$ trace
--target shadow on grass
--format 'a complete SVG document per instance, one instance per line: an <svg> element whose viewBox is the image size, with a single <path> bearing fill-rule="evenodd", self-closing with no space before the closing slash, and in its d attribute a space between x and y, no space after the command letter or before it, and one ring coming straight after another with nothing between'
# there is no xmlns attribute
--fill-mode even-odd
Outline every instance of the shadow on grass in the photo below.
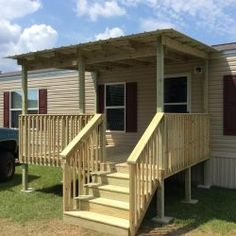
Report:
<svg viewBox="0 0 236 236"><path fill-rule="evenodd" d="M212 230L221 234L227 233L230 230L236 229L236 203L235 198L236 194L236 190L232 190L214 187L209 190L206 190L193 187L192 192L193 199L198 199L199 203L195 205L190 205L181 203L184 197L184 186L179 184L173 185L166 184L165 193L166 209L166 216L174 217L175 221L173 224L163 226L159 224L149 221L152 217L156 216L156 202L152 201L147 214L138 235L164 235L168 236L177 235L184 235L206 224L208 229Z"/></svg>
<svg viewBox="0 0 236 236"><path fill-rule="evenodd" d="M62 196L63 188L62 184L57 184L52 186L51 186L41 189L35 190L38 192L49 194L53 194L58 196Z"/></svg>
<svg viewBox="0 0 236 236"><path fill-rule="evenodd" d="M22 184L22 175L20 174L15 174L11 180L4 182L0 182L0 191L3 191L8 189L10 192L10 189L18 186ZM40 178L39 176L33 175L28 175L28 179L29 183L34 180Z"/></svg>

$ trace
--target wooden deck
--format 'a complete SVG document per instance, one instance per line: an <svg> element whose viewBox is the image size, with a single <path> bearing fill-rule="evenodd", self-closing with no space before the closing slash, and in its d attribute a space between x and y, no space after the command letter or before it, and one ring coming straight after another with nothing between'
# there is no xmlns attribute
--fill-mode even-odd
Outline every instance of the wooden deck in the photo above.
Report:
<svg viewBox="0 0 236 236"><path fill-rule="evenodd" d="M37 116L33 115L21 116L20 121L20 160L24 163L42 165L59 166L63 167L63 206L65 220L89 227L97 227L102 231L107 230L122 235L135 235L145 215L152 198L157 190L163 192L159 195L160 206L160 217L164 217L164 179L181 171L187 169L186 177L191 178L191 171L190 167L208 159L209 159L209 116L205 114L172 114L157 113L142 136L135 148L127 148L105 146L105 131L104 116L98 113L93 116L65 116L56 118L52 116ZM127 227L122 227L119 222L123 222ZM113 222L109 218L115 217ZM114 165L122 162L122 165Z"/></svg>

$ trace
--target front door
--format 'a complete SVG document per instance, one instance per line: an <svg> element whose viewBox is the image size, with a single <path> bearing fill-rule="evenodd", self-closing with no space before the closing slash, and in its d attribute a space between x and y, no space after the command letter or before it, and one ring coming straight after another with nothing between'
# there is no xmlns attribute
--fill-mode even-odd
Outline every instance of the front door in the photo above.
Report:
<svg viewBox="0 0 236 236"><path fill-rule="evenodd" d="M166 77L164 80L164 112L171 113L184 113L189 112L188 101L188 77L186 76L177 76L173 77Z"/></svg>

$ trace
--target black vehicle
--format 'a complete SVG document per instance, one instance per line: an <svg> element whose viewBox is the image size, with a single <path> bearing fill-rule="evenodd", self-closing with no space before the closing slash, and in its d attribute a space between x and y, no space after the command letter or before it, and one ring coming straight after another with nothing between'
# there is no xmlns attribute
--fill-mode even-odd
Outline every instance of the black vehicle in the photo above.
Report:
<svg viewBox="0 0 236 236"><path fill-rule="evenodd" d="M18 131L13 129L4 128L0 128L0 181L6 181L10 179L11 179L15 172L15 165L18 159Z"/></svg>

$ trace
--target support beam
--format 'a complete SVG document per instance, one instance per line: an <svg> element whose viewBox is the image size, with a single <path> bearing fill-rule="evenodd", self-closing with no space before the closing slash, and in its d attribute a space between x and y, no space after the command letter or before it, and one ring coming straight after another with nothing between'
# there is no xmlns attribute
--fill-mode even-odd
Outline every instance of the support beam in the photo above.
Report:
<svg viewBox="0 0 236 236"><path fill-rule="evenodd" d="M173 221L173 217L166 217L165 214L165 194L164 183L164 179L159 181L161 182L160 183L157 190L157 217L152 218L152 221L154 221L161 224L168 224L172 222Z"/></svg>
<svg viewBox="0 0 236 236"><path fill-rule="evenodd" d="M23 115L27 114L28 106L28 75L27 68L24 66L22 66L22 113ZM33 190L28 188L28 164L22 164L22 192L30 192ZM23 137L25 140L26 142L28 138L27 136L27 133L25 130L25 137ZM25 152L26 157L28 155L27 151L28 151L26 147ZM26 129L26 126L25 127Z"/></svg>
<svg viewBox="0 0 236 236"><path fill-rule="evenodd" d="M191 188L191 167L190 167L186 169L185 172L185 199L181 202L183 203L190 204L194 204L198 203L198 200L196 200L192 199Z"/></svg>
<svg viewBox="0 0 236 236"><path fill-rule="evenodd" d="M79 81L79 112L80 114L84 114L85 112L85 62L83 56L79 56L78 61L78 65Z"/></svg>
<svg viewBox="0 0 236 236"><path fill-rule="evenodd" d="M185 43L182 43L178 41L175 39L171 39L170 37L164 36L162 41L165 46L174 50L187 54L194 56L199 58L208 59L208 54L206 52L195 47L190 46Z"/></svg>
<svg viewBox="0 0 236 236"><path fill-rule="evenodd" d="M157 65L156 90L157 107L156 110L158 112L163 112L164 110L164 48L162 44L162 39L160 36L157 41L157 56L156 54L157 61Z"/></svg>

